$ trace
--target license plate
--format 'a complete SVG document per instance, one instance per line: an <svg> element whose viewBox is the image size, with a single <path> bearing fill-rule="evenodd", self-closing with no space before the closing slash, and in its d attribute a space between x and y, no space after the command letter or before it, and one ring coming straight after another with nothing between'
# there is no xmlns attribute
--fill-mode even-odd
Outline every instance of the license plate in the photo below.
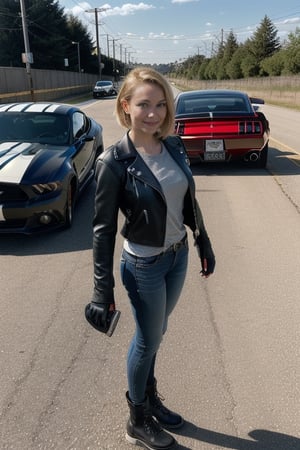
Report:
<svg viewBox="0 0 300 450"><path fill-rule="evenodd" d="M223 152L224 150L224 144L223 140L219 139L215 140L206 140L205 143L205 152Z"/></svg>
<svg viewBox="0 0 300 450"><path fill-rule="evenodd" d="M212 152L204 153L204 160L207 161L225 161L225 153L224 151L220 152L219 151L217 152Z"/></svg>

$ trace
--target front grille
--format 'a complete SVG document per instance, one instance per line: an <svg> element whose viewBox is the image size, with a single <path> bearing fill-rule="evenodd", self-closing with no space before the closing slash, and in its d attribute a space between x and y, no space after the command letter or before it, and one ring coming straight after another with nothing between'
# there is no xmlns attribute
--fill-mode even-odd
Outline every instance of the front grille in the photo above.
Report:
<svg viewBox="0 0 300 450"><path fill-rule="evenodd" d="M23 190L22 190L20 186L16 184L8 184L0 183L0 204L6 203L9 202L23 202L29 199L26 194Z"/></svg>
<svg viewBox="0 0 300 450"><path fill-rule="evenodd" d="M26 220L24 219L8 219L10 220L0 221L0 230L5 229L5 230L12 229L20 229L24 228L26 224Z"/></svg>

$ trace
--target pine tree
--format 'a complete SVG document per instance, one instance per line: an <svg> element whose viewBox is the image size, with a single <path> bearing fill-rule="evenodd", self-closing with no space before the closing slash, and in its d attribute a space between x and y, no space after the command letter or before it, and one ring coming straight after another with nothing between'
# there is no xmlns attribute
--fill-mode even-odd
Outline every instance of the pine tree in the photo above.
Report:
<svg viewBox="0 0 300 450"><path fill-rule="evenodd" d="M22 66L21 53L24 52L24 43L22 31L22 22L20 8L20 4L9 0L2 0L0 7L0 65L5 66Z"/></svg>
<svg viewBox="0 0 300 450"><path fill-rule="evenodd" d="M278 31L269 18L265 15L259 26L254 33L251 39L249 39L247 47L252 57L253 61L255 61L255 68L252 69L253 75L260 75L260 62L267 58L271 57L274 53L280 49L280 41L277 35Z"/></svg>
<svg viewBox="0 0 300 450"><path fill-rule="evenodd" d="M78 71L78 55L76 47L71 42L80 42L80 56L82 56L82 66L84 71L97 73L97 63L96 58L92 54L93 42L85 28L78 19L71 16L67 16L57 0L25 0L26 17L30 47L30 50L33 55L33 62L32 67L39 69L67 70ZM21 55L24 51L24 43L22 21L19 1L1 0L0 13L0 66L6 66L25 67L22 62ZM65 60L68 60L70 66L65 66Z"/></svg>

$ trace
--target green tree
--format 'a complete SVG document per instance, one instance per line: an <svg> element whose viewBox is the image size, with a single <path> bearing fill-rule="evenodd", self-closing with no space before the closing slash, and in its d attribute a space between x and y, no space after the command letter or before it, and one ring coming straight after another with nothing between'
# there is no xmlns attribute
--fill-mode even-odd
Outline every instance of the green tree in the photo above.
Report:
<svg viewBox="0 0 300 450"><path fill-rule="evenodd" d="M251 56L248 60L248 63L253 60L253 66L248 68L250 73L253 74L249 76L264 75L263 71L260 65L261 61L272 56L276 52L280 49L280 41L277 35L278 31L269 18L265 14L265 16L251 38L247 41L247 46Z"/></svg>
<svg viewBox="0 0 300 450"><path fill-rule="evenodd" d="M199 68L205 58L203 55L198 55L192 58L191 57L191 61L189 73L191 79L200 79L198 78L199 74Z"/></svg>
<svg viewBox="0 0 300 450"><path fill-rule="evenodd" d="M271 56L261 61L260 65L263 72L270 76L279 76L281 75L285 65L284 58L284 50L282 50L275 53Z"/></svg>
<svg viewBox="0 0 300 450"><path fill-rule="evenodd" d="M288 37L288 41L284 49L285 54L284 63L285 61L284 68L285 72L292 74L298 74L300 71L300 28L297 26L295 33L290 33Z"/></svg>
<svg viewBox="0 0 300 450"><path fill-rule="evenodd" d="M80 42L80 56L82 61L81 65L84 70L92 73L97 71L97 58L92 55L93 43L87 31L80 21L72 16L67 16L57 0L25 0L26 17L30 47L34 61L32 67L42 69L70 70L74 71L78 70L78 53L72 42ZM19 1L5 0L1 0L0 13L0 65L5 66L25 67L21 59L21 54L25 51L23 33L22 20ZM66 58L69 62L69 67L64 66Z"/></svg>
<svg viewBox="0 0 300 450"><path fill-rule="evenodd" d="M34 59L34 68L65 69L64 61L67 56L66 53L70 42L68 38L67 29L67 19L63 11L56 0L27 0L27 4L26 8L30 46Z"/></svg>
<svg viewBox="0 0 300 450"><path fill-rule="evenodd" d="M209 58L205 58L201 64L198 71L198 79L203 80L207 79L207 75L206 77L207 71L207 66L209 65L210 61L210 59Z"/></svg>
<svg viewBox="0 0 300 450"><path fill-rule="evenodd" d="M78 18L72 15L67 15L67 35L69 38L68 43L68 47L66 50L66 57L68 58L70 66L73 70L78 70L78 49L79 49L80 62L81 70L88 73L94 73L98 71L98 59L96 55L93 55L94 46L93 42L82 23ZM77 41L78 43L78 48L77 46Z"/></svg>
<svg viewBox="0 0 300 450"><path fill-rule="evenodd" d="M217 78L218 67L218 63L219 59L217 55L210 59L210 60L206 67L205 74L205 79L210 80L216 80Z"/></svg>
<svg viewBox="0 0 300 450"><path fill-rule="evenodd" d="M226 72L230 79L238 79L243 78L242 63L242 61L246 58L247 52L247 51L244 46L245 45L239 45L238 47L226 65Z"/></svg>
<svg viewBox="0 0 300 450"><path fill-rule="evenodd" d="M24 44L22 32L22 24L20 10L20 4L19 4L10 0L2 0L0 8L0 65L5 66L22 66L21 53L24 52Z"/></svg>
<svg viewBox="0 0 300 450"><path fill-rule="evenodd" d="M226 79L230 78L229 74L227 72L227 66L228 64L231 60L238 47L237 39L232 30L231 30L228 35L222 47L222 51L219 55L219 62L217 74L217 78L220 79Z"/></svg>

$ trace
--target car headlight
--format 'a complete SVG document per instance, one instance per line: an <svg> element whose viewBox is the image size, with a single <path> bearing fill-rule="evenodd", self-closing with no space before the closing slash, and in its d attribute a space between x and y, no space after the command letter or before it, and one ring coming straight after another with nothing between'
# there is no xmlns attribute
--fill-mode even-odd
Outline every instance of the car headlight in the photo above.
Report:
<svg viewBox="0 0 300 450"><path fill-rule="evenodd" d="M41 183L33 185L32 186L34 192L40 195L47 194L61 189L62 185L60 181L55 181L57 182Z"/></svg>

